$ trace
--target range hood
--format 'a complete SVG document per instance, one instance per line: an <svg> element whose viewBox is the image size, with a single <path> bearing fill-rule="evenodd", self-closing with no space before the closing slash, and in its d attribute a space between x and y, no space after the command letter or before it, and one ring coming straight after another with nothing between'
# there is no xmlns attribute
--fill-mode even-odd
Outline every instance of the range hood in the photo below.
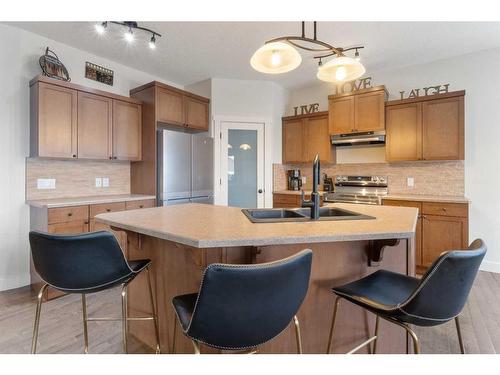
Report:
<svg viewBox="0 0 500 375"><path fill-rule="evenodd" d="M336 146L351 146L358 145L381 144L385 144L385 131L370 131L366 132L362 132L352 133L333 135L331 137L331 143Z"/></svg>

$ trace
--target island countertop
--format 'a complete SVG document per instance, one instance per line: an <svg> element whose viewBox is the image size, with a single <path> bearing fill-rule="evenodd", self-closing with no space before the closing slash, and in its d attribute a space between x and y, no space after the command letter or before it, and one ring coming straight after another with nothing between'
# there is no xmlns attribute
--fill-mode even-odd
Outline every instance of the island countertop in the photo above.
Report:
<svg viewBox="0 0 500 375"><path fill-rule="evenodd" d="M395 238L410 238L414 236L418 210L414 208L344 204L336 203L329 206L342 208L375 217L375 219L365 220L323 221L277 223L253 223L242 213L240 208L192 203L192 204L159 207L128 211L101 214L96 216L96 220L114 227L198 248L207 248L241 246L260 246L289 244L367 240Z"/></svg>

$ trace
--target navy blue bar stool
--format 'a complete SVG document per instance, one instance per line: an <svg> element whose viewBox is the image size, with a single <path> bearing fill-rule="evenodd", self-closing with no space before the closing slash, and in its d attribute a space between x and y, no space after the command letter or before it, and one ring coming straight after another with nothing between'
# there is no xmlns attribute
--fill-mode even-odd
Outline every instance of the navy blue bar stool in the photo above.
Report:
<svg viewBox="0 0 500 375"><path fill-rule="evenodd" d="M303 250L295 255L275 262L249 265L211 264L205 270L198 293L177 296L173 298L172 303L176 314L172 350L175 354L175 340L177 321L179 322L185 336L192 340L195 353L200 355L200 343L218 349L251 353L257 352L259 346L269 341L285 330L293 319L295 329L297 352L302 353L299 322L296 315L307 293L311 269L312 250Z"/></svg>
<svg viewBox="0 0 500 375"><path fill-rule="evenodd" d="M127 262L115 237L111 232L103 231L73 235L54 235L32 231L29 235L32 257L34 266L44 283L39 292L32 342L32 354L36 353L40 316L44 292L50 287L68 293L81 293L82 303L84 338L84 352L88 354L88 338L87 321L122 321L124 351L127 352L127 322L133 320L153 320L157 344L155 352L160 353L158 325L149 269L151 263L149 259L136 260ZM87 318L86 294L102 291L121 284L122 318ZM129 317L127 309L127 285L144 269L147 273L152 315L147 317Z"/></svg>
<svg viewBox="0 0 500 375"><path fill-rule="evenodd" d="M477 239L465 250L449 251L441 254L421 279L416 278L384 270L380 270L356 281L340 286L331 289L336 296L327 351L327 355L331 350L336 318L341 299L345 299L368 310L376 315L375 334L350 352L354 352L373 342L372 353L375 353L378 336L379 318L383 319L404 328L412 337L415 355L421 352L417 336L409 325L413 324L419 326L434 326L442 324L454 319L457 331L461 353L465 353L459 321L459 316L465 304L482 260L486 254L487 248L482 240Z"/></svg>

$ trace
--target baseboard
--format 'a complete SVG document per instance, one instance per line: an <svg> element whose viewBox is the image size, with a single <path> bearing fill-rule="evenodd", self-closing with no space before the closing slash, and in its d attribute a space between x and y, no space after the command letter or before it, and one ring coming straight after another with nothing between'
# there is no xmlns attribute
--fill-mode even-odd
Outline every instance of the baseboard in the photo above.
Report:
<svg viewBox="0 0 500 375"><path fill-rule="evenodd" d="M495 262L483 260L482 264L481 262L480 270L485 271L497 273L500 273L500 262Z"/></svg>
<svg viewBox="0 0 500 375"><path fill-rule="evenodd" d="M19 288L25 286L30 285L30 275L28 274L26 275L20 275L19 277L11 278L0 278L0 291L2 291Z"/></svg>

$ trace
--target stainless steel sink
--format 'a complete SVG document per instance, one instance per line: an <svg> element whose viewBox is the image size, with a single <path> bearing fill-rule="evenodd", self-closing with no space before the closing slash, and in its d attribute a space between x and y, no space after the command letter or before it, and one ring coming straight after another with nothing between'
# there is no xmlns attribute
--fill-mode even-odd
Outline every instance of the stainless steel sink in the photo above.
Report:
<svg viewBox="0 0 500 375"><path fill-rule="evenodd" d="M310 208L299 208L297 209L242 209L243 212L252 223L268 223L291 222L304 222L315 221L310 218ZM331 207L322 207L319 211L319 221L357 220L362 220L375 219L374 217L343 209Z"/></svg>

